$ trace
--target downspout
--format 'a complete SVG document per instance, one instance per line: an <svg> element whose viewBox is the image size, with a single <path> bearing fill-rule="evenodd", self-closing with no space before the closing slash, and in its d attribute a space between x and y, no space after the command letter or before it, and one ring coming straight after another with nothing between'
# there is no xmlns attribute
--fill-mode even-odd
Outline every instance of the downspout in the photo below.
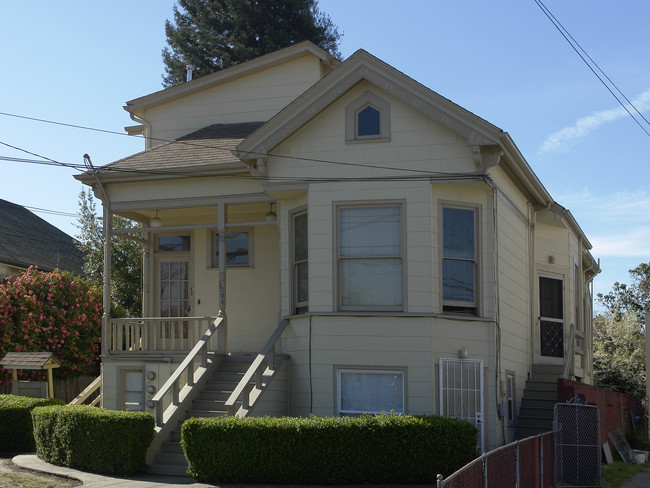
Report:
<svg viewBox="0 0 650 488"><path fill-rule="evenodd" d="M143 125L144 129L145 150L151 149L151 143L152 139L151 134L152 133L151 128L151 123L145 119L137 116L129 111L128 105L123 107L129 114L130 118L135 122Z"/></svg>

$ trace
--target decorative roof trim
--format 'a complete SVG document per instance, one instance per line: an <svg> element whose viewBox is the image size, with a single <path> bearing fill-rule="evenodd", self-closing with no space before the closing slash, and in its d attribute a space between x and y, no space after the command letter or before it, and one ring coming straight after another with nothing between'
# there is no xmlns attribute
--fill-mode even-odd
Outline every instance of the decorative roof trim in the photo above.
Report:
<svg viewBox="0 0 650 488"><path fill-rule="evenodd" d="M273 117L263 126L237 146L237 153L240 158L245 160L258 157L267 153L322 111L362 80L366 80L401 100L406 104L444 125L453 131L465 137L470 145L498 145L502 130L445 98L363 50L358 50L327 76L319 81L303 94Z"/></svg>

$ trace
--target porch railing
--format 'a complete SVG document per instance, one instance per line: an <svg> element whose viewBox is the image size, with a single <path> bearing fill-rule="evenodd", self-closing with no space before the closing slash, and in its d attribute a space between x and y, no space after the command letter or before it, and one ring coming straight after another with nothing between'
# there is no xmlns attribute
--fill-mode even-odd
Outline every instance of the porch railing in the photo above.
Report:
<svg viewBox="0 0 650 488"><path fill-rule="evenodd" d="M191 350L203 335L206 330L217 318L216 316L207 316L205 317L161 317L139 318L111 318L109 322L109 330L107 331L108 347L109 354L126 355L143 355L159 353L176 353L184 355Z"/></svg>

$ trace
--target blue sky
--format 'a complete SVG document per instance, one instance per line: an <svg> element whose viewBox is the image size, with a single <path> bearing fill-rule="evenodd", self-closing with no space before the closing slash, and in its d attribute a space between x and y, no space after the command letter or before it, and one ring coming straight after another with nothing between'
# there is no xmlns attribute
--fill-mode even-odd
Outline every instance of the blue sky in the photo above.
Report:
<svg viewBox="0 0 650 488"><path fill-rule="evenodd" d="M344 33L340 47L345 58L361 47L437 92L510 133L527 160L556 201L571 210L592 243L594 256L601 259L602 273L595 281L595 292L607 292L615 281L629 282L628 269L650 260L650 190L647 183L649 137L626 113L569 46L533 0L469 1L320 0L319 4ZM0 3L2 62L0 81L0 112L119 132L133 123L122 108L126 101L161 89L164 20L172 17L173 0L152 0L97 2L62 0L58 2L32 1ZM643 0L545 0L546 6L643 114L650 119L649 2ZM37 157L0 144L0 157L53 160L81 164L86 152L97 166L142 150L142 139L78 129L0 115L0 142L31 151ZM0 198L26 206L75 214L81 186L70 169L0 160ZM74 217L36 213L71 235L77 234Z"/></svg>

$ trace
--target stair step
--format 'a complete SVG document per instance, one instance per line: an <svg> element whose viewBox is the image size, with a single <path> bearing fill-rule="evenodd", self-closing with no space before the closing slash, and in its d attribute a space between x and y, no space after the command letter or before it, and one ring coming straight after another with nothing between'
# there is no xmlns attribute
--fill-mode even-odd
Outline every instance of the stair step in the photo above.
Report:
<svg viewBox="0 0 650 488"><path fill-rule="evenodd" d="M184 456L184 454L181 444L180 446L180 441L173 441L168 441L162 443L161 453L170 454L180 454Z"/></svg>
<svg viewBox="0 0 650 488"><path fill-rule="evenodd" d="M546 428L549 430L553 430L553 418L537 417L532 416L518 415L518 422L521 426L526 427Z"/></svg>
<svg viewBox="0 0 650 488"><path fill-rule="evenodd" d="M534 390L557 391L557 384L554 382L548 382L532 380L527 380L525 388L527 390L529 389Z"/></svg>
<svg viewBox="0 0 650 488"><path fill-rule="evenodd" d="M184 454L161 452L155 455L155 460L154 464L173 465L179 466L183 466L187 467L187 461Z"/></svg>
<svg viewBox="0 0 650 488"><path fill-rule="evenodd" d="M557 403L557 399L535 399L527 397L525 393L522 399L521 408L534 408L547 409L553 411Z"/></svg>
<svg viewBox="0 0 650 488"><path fill-rule="evenodd" d="M189 478L187 471L187 465L179 465L161 464L155 463L147 467L148 473L169 476L176 476Z"/></svg>

